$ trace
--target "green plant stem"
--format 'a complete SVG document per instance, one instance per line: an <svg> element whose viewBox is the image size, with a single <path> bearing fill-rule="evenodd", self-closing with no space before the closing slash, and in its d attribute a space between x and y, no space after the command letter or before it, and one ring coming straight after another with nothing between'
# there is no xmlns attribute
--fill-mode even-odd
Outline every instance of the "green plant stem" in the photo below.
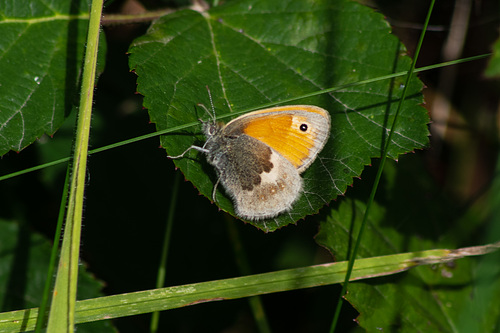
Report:
<svg viewBox="0 0 500 333"><path fill-rule="evenodd" d="M344 298L347 292L347 288L349 283L359 247L362 239L363 233L370 211L371 206L374 200L382 174L387 157L387 154L402 106L404 100L415 68L416 61L418 58L424 38L430 19L434 5L435 0L432 0L426 18L417 46L408 74L401 98L397 108L389 134L381 155L381 160L373 186L366 207L362 222L357 236L355 245L349 259L348 267L340 295L339 297L330 329L330 333L334 333L339 318Z"/></svg>
<svg viewBox="0 0 500 333"><path fill-rule="evenodd" d="M251 274L250 264L249 263L237 228L235 225L235 219L230 217L228 214L225 214L226 219L226 228L227 228L235 256L236 262L241 275L245 276ZM253 296L248 298L249 304L256 323L260 333L268 333L272 332L260 297L258 296Z"/></svg>
<svg viewBox="0 0 500 333"><path fill-rule="evenodd" d="M40 333L45 325L47 307L48 307L50 300L50 291L53 285L53 278L59 251L59 247L61 234L68 197L68 193L70 169L70 165L68 164L64 185L59 212L57 225L56 228L54 238L48 270L42 298L37 318L35 330L36 333Z"/></svg>
<svg viewBox="0 0 500 333"><path fill-rule="evenodd" d="M174 218L175 214L181 176L179 172L177 172L174 180L171 199L168 214L166 228L163 241L163 245L162 250L159 266L156 284L156 289L162 288L165 284L168 254L169 250L173 224L174 224ZM154 311L152 315L150 327L150 332L154 333L158 331L160 315L160 311Z"/></svg>
<svg viewBox="0 0 500 333"><path fill-rule="evenodd" d="M71 179L69 193L68 205L63 242L59 264L49 316L47 331L59 333L68 332L74 332L76 296L77 288L81 224L83 212L84 188L85 188L88 147L96 70L101 16L103 0L93 0L92 2L83 75L78 119Z"/></svg>

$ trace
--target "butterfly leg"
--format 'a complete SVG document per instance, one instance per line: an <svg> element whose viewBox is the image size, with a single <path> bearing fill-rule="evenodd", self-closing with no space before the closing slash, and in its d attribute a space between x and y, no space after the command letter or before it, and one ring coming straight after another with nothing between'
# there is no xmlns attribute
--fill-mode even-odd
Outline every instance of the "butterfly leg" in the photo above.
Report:
<svg viewBox="0 0 500 333"><path fill-rule="evenodd" d="M168 156L167 154L167 158L172 159L176 159L183 158L186 153L193 149L194 149L201 152L206 154L206 153L210 152L205 148L204 147L194 146L194 145L186 149L182 154L175 156Z"/></svg>

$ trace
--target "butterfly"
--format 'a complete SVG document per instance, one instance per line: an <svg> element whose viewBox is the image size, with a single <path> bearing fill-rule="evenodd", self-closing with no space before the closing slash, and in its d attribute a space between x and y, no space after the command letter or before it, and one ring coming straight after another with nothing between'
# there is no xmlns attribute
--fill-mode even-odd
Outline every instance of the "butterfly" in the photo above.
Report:
<svg viewBox="0 0 500 333"><path fill-rule="evenodd" d="M167 156L174 159L183 157L188 151L194 149L205 154L208 162L215 167L218 177L213 196L215 202L215 192L219 181L233 200L236 214L246 220L261 220L275 217L291 209L303 191L303 180L300 175L312 164L328 140L331 126L330 114L320 107L309 105L290 105L264 109L248 113L238 117L228 123L204 122L202 129L207 141L202 147L192 145L179 156Z"/></svg>

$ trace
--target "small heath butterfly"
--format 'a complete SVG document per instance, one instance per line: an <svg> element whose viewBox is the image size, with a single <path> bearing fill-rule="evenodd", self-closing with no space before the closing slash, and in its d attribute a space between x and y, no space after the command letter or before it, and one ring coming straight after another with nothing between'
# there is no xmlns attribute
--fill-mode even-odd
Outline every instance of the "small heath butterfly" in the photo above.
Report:
<svg viewBox="0 0 500 333"><path fill-rule="evenodd" d="M294 202L299 198L303 188L303 178L299 175L310 166L327 141L330 133L330 114L320 107L308 105L291 105L269 108L244 114L226 124L213 122L203 122L203 131L206 137L206 142L202 147L192 146L179 156L167 156L174 159L183 157L189 150L194 149L206 154L208 162L215 167L219 178L214 188L213 195L214 202L217 185L220 181L233 200L236 214L246 220L260 220L274 217L291 209Z"/></svg>

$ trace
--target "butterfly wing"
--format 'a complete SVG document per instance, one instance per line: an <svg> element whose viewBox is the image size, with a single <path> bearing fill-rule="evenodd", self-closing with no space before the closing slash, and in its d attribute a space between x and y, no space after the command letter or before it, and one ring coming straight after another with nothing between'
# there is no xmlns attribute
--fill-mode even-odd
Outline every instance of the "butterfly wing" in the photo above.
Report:
<svg viewBox="0 0 500 333"><path fill-rule="evenodd" d="M225 129L225 133L236 132L241 132L266 144L287 159L297 170L300 173L309 167L326 143L330 133L330 114L325 110L316 106L300 105L292 105L262 110L249 113L242 116L228 123Z"/></svg>
<svg viewBox="0 0 500 333"><path fill-rule="evenodd" d="M226 138L226 150L221 163L213 163L218 171L220 179L227 193L234 199L236 215L249 220L259 220L274 217L283 212L289 210L300 194L302 187L302 179L294 166L287 160L267 145L249 136L243 134L236 137Z"/></svg>

